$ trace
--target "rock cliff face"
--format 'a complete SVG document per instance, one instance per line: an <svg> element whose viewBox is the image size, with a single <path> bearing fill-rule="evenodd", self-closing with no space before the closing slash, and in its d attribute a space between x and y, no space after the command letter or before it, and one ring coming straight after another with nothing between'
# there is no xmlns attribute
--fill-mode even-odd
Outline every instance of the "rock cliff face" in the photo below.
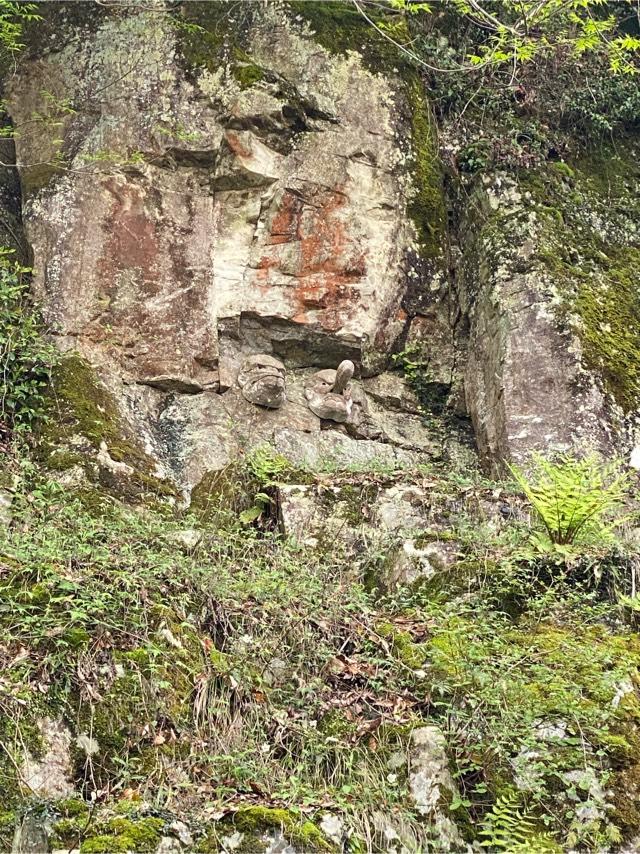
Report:
<svg viewBox="0 0 640 854"><path fill-rule="evenodd" d="M362 376L383 371L407 320L402 304L415 235L406 210L412 190L400 81L369 73L357 54L334 58L275 5L255 7L242 37L251 56L234 67L221 59L215 70L188 65L174 20L161 10L107 14L100 22L67 23L67 36L27 59L10 85L10 111L17 133L17 160L23 177L25 230L33 253L36 292L63 350L76 350L96 367L125 417L152 456L191 487L209 469L224 465L246 438L264 439L284 425L299 433L318 433L321 424L292 393L286 409L272 415L243 404L235 387L242 355L268 352L284 360L291 373L311 367L334 367L344 357L355 361ZM211 29L231 26L211 8Z"/></svg>
<svg viewBox="0 0 640 854"><path fill-rule="evenodd" d="M24 231L33 256L34 287L62 351L76 351L94 367L126 432L139 447L155 477L175 479L187 493L209 471L221 469L246 448L270 439L301 462L323 458L396 460L411 452L442 454L443 435L420 419L420 406L405 408L405 394L375 396L375 389L399 381L387 372L393 354L403 351L418 363L423 401L437 413L471 417L483 463L496 471L507 457L522 459L533 450L581 444L628 450L633 447L638 387L622 398L595 340L609 324L603 298L589 308L579 283L599 263L604 296L612 261L606 251L637 253L637 210L619 222L605 200L613 185L584 187L589 174L546 171L537 182L555 180L558 205L553 211L528 186L501 174L466 184L462 196L450 199L452 230L447 236L440 222L446 201L424 133L424 97L417 77L387 66L372 71L356 50L343 50L316 35L304 19L279 3L249 4L231 13L224 4L187 4L177 12L160 3L141 9L117 6L83 12L62 6L40 42L29 49L7 88L22 186ZM353 359L372 413L363 427L329 429L307 409L302 390L310 369L334 367L344 358ZM287 365L288 401L277 413L250 406L241 396L236 381L243 358L263 352ZM415 225L416 203L424 194L427 174L437 201ZM573 272L554 241L562 229L577 258ZM625 371L633 377L638 369L637 337L632 331ZM67 440L83 430L78 418L71 417ZM637 317L638 304L629 292L628 317ZM605 331L609 351L621 344Z"/></svg>
<svg viewBox="0 0 640 854"><path fill-rule="evenodd" d="M0 811L0 850L107 852L477 851L512 825L514 850L609 850L621 840L640 851L640 643L637 636L638 528L610 539L609 516L577 545L552 543L511 481L484 478L533 453L588 447L640 457L640 143L637 134L573 163L551 160L528 170L458 172L461 125L435 124L425 79L349 2L108 0L42 4L42 16L3 87L16 142L0 141L0 244L13 244L33 267L33 288L61 357L46 397L47 413L22 456L0 437L0 565ZM399 9L376 3L366 7L402 42L412 37Z"/></svg>
<svg viewBox="0 0 640 854"><path fill-rule="evenodd" d="M638 345L637 320L640 307L637 290L631 283L639 256L639 224L635 190L638 181L637 142L631 139L602 158L578 163L575 168L553 163L536 174L488 176L476 186L462 221L460 233L464 248L459 278L462 308L469 320L464 392L481 454L495 465L508 456L523 460L532 450L563 449L589 445L605 452L624 451L638 442Z"/></svg>

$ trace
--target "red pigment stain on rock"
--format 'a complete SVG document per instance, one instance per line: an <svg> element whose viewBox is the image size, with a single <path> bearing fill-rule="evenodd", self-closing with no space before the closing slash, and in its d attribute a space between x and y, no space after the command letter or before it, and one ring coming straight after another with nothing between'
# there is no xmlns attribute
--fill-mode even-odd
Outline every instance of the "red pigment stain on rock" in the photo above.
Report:
<svg viewBox="0 0 640 854"><path fill-rule="evenodd" d="M300 263L296 283L291 295L294 321L302 323L308 322L308 312L312 310L318 314L321 325L328 331L336 331L342 326L360 297L358 284L366 274L366 252L353 245L340 214L346 202L346 196L338 189L318 191L312 198L304 200L294 193L285 192L279 208L272 221L267 245L276 245L296 241L300 248ZM259 264L259 279L264 286L268 285L270 269L278 269L277 257L264 255Z"/></svg>
<svg viewBox="0 0 640 854"><path fill-rule="evenodd" d="M225 134L225 138L233 154L240 158L250 158L252 155L252 150L240 140L238 134L229 130Z"/></svg>
<svg viewBox="0 0 640 854"><path fill-rule="evenodd" d="M294 241L300 239L299 230L299 223L300 217L303 207L303 200L298 196L289 192L285 192L282 199L281 204L271 224L270 235L267 241L267 245L275 245Z"/></svg>
<svg viewBox="0 0 640 854"><path fill-rule="evenodd" d="M101 271L106 278L112 280L115 274L127 270L141 271L145 296L150 296L156 293L157 263L159 248L154 222L146 215L144 208L144 194L141 188L131 183L120 184L114 179L109 179L103 184L114 199L110 213L104 224L104 232L109 235L100 263Z"/></svg>

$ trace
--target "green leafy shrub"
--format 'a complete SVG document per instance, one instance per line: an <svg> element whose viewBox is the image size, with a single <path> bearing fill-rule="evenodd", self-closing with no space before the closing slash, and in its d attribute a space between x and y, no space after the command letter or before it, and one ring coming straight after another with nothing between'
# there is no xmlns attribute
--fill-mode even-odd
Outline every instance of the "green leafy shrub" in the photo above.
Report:
<svg viewBox="0 0 640 854"><path fill-rule="evenodd" d="M412 40L404 44L428 77L430 102L449 133L456 133L461 146L455 157L457 169L466 174L493 168L526 168L597 145L612 135L623 134L637 129L640 115L640 88L637 84L640 33L632 5L626 0L606 5L597 0L563 3L473 2L473 14L466 0L432 5L437 14L423 12L407 18Z"/></svg>
<svg viewBox="0 0 640 854"><path fill-rule="evenodd" d="M49 382L51 371L57 362L57 350L43 338L40 317L29 299L28 284L29 269L22 266L11 258L11 251L0 247L0 424L11 430L21 432L28 431L36 420L44 416L44 392Z"/></svg>
<svg viewBox="0 0 640 854"><path fill-rule="evenodd" d="M38 3L16 2L9 0L0 0L0 64L8 57L12 58L23 48L22 37L23 24L41 20L40 15L37 14Z"/></svg>
<svg viewBox="0 0 640 854"><path fill-rule="evenodd" d="M513 464L510 469L543 525L549 541L560 546L571 545L591 539L605 541L611 538L611 531L616 523L611 521L615 511L621 507L629 488L629 479L616 461L605 463L593 454L580 458L565 454L552 461L538 455L533 458L533 466L530 476Z"/></svg>

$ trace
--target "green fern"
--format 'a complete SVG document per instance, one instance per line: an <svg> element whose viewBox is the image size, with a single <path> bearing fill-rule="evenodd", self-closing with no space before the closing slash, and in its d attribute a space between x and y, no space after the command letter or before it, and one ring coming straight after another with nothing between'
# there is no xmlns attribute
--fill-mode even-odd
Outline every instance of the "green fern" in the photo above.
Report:
<svg viewBox="0 0 640 854"><path fill-rule="evenodd" d="M254 496L254 505L240 513L239 519L247 525L254 522L273 506L273 497L268 491L278 484L278 479L292 469L290 461L282 455L276 452L272 445L264 444L255 448L247 458L247 466L249 470L263 488Z"/></svg>
<svg viewBox="0 0 640 854"><path fill-rule="evenodd" d="M482 839L480 846L494 852L505 852L521 854L550 854L559 850L556 844L549 837L536 832L535 823L522 811L520 798L517 792L509 792L498 797L491 810L485 818L479 834Z"/></svg>
<svg viewBox="0 0 640 854"><path fill-rule="evenodd" d="M621 472L618 462L605 463L593 454L581 458L565 455L551 461L541 456L532 457L533 467L530 477L514 464L510 469L520 487L529 500L540 519L551 542L558 545L570 545L590 537L602 540L610 538L613 525L607 521L624 500L630 484L628 475Z"/></svg>
<svg viewBox="0 0 640 854"><path fill-rule="evenodd" d="M248 468L258 481L266 487L276 485L278 478L292 468L290 461L284 456L276 451L271 445L264 444L253 449L247 460Z"/></svg>

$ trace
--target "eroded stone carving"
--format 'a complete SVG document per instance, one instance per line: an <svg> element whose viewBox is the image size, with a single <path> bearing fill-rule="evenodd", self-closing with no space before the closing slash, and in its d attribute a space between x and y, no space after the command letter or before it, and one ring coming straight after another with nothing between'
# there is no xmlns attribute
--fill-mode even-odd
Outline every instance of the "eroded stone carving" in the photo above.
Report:
<svg viewBox="0 0 640 854"><path fill-rule="evenodd" d="M259 354L247 357L242 364L237 380L245 399L254 404L273 409L279 408L286 401L285 378L285 367L283 363L268 354Z"/></svg>
<svg viewBox="0 0 640 854"><path fill-rule="evenodd" d="M336 370L330 369L321 370L312 375L305 385L305 396L310 410L320 418L342 423L347 421L352 411L353 403L350 381L356 368L351 360L343 360Z"/></svg>

